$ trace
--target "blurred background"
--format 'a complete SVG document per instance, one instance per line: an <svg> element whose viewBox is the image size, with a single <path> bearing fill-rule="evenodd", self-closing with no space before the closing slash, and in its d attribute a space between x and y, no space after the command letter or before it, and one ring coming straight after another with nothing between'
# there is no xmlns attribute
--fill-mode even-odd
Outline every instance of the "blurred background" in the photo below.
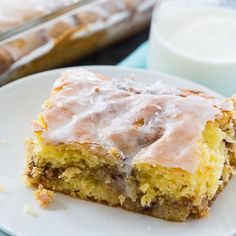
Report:
<svg viewBox="0 0 236 236"><path fill-rule="evenodd" d="M0 0L0 86L25 76L35 73L56 68L85 65L121 65L145 68L191 80L204 85L226 96L230 96L235 93L236 81L236 5L235 0L118 0L4 0Z"/></svg>
<svg viewBox="0 0 236 236"><path fill-rule="evenodd" d="M0 9L0 86L17 79L38 72L51 69L68 66L87 65L114 65L120 62L142 43L147 40L149 33L149 29L152 11L156 1L154 0L120 0L118 1L110 0L27 0L23 1L17 0L0 0L0 4L2 11Z"/></svg>

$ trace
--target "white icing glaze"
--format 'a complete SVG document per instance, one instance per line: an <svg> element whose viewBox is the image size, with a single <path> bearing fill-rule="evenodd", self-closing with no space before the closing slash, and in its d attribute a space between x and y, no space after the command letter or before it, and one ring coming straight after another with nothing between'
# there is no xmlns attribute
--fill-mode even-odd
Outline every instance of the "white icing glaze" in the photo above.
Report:
<svg viewBox="0 0 236 236"><path fill-rule="evenodd" d="M43 131L43 129L39 123L37 123L34 119L31 123L31 128L34 132Z"/></svg>
<svg viewBox="0 0 236 236"><path fill-rule="evenodd" d="M58 144L63 143L67 144L72 142L89 143L97 143L109 148L114 147L121 151L130 161L130 163L140 162L147 162L153 164L158 164L167 167L172 167L181 168L190 172L194 172L198 165L198 143L207 121L214 120L222 111L217 107L214 99L205 98L191 95L186 97L181 96L181 91L164 85L160 82L149 86L144 84L138 83L131 79L111 79L101 78L90 72L83 70L71 70L64 72L62 76L56 82L54 86L54 92L52 97L50 106L44 108L43 115L48 127L42 134L46 141ZM224 107L229 108L225 102ZM139 127L138 120L142 123ZM39 130L39 127L34 126Z"/></svg>
<svg viewBox="0 0 236 236"><path fill-rule="evenodd" d="M232 111L234 109L234 105L232 101L218 101L220 102L216 105L222 110L227 111Z"/></svg>

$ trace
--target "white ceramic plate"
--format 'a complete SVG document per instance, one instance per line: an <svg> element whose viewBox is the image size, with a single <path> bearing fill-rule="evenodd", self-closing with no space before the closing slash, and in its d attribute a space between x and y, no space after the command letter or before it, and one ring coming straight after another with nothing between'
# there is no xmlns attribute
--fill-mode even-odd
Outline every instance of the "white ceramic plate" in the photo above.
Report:
<svg viewBox="0 0 236 236"><path fill-rule="evenodd" d="M195 220L190 220L184 223L172 223L146 216L132 213L119 209L80 200L57 194L55 201L49 209L45 210L40 209L33 197L32 190L25 187L21 179L24 167L24 152L23 144L25 138L31 136L30 127L30 121L36 117L44 100L48 97L53 83L62 70L55 70L31 76L0 88L0 140L6 139L6 144L0 143L0 182L4 187L5 191L0 194L0 227L11 234L19 236L42 236L55 235L59 236L72 235L86 236L127 235L137 235L135 236L152 235L179 235L183 236L192 235L208 235L221 236L232 232L236 225L236 206L235 202L236 190L236 178L233 179L222 194L215 201L211 211L211 215L205 219ZM138 81L142 81L148 83L152 83L159 79L172 86L189 88L206 91L210 94L218 96L215 92L209 90L199 85L178 78L141 70L115 67L90 67L91 70L114 77L129 76L132 72ZM23 207L26 203L32 205L37 216L33 217L23 212Z"/></svg>

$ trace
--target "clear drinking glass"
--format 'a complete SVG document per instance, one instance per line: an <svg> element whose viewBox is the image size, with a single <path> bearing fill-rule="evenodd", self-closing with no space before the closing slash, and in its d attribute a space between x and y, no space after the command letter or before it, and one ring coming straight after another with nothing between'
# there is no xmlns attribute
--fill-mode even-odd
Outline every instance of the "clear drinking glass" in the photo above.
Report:
<svg viewBox="0 0 236 236"><path fill-rule="evenodd" d="M155 70L166 73L175 75L198 82L211 88L225 95L231 95L236 92L236 0L159 0L154 10L151 29L148 63L149 68Z"/></svg>

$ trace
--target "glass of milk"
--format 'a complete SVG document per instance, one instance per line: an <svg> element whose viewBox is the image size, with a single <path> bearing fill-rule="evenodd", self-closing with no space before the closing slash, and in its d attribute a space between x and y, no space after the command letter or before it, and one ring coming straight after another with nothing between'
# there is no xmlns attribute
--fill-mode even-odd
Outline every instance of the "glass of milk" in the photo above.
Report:
<svg viewBox="0 0 236 236"><path fill-rule="evenodd" d="M154 12L152 22L150 38L150 43L148 63L149 68L162 72L175 75L198 82L211 88L225 95L231 95L236 93L236 0L159 0Z"/></svg>

